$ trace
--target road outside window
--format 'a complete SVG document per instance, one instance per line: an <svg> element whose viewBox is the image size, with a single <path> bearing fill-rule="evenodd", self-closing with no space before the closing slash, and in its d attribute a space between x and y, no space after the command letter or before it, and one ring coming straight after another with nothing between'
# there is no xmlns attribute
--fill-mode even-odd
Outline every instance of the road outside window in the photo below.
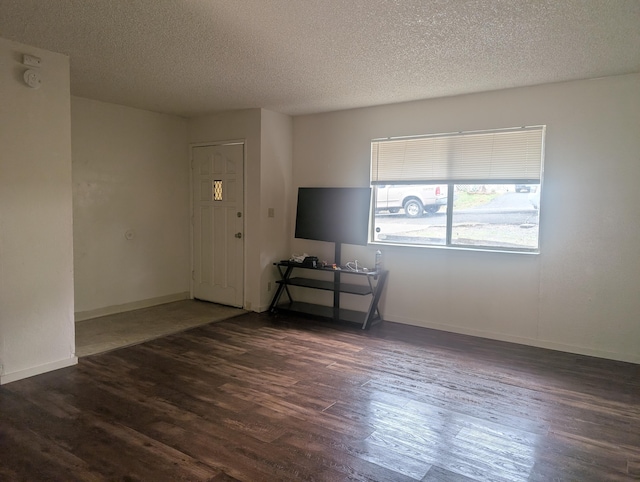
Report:
<svg viewBox="0 0 640 482"><path fill-rule="evenodd" d="M516 190L515 185L493 184L453 184L454 195L451 219L451 246L499 249L534 250L538 248L539 219L538 212L539 184L527 185L528 189ZM417 192L413 186L386 186L381 189L376 189L376 196L381 196L383 201L378 201L374 222L374 241L386 243L417 245L447 245L447 231L448 209L446 202L448 185L430 186L425 190L434 192L438 187L440 192L445 193L444 204L435 204L435 197L430 199L434 202L427 204L414 197L402 205L402 200L390 202L384 200L388 192ZM416 214L418 209L422 209L420 214Z"/></svg>
<svg viewBox="0 0 640 482"><path fill-rule="evenodd" d="M453 205L451 244L457 246L468 246L493 248L538 249L538 211L530 201L528 192L517 191L510 185L456 185L456 196ZM531 190L537 190L537 186L531 186Z"/></svg>

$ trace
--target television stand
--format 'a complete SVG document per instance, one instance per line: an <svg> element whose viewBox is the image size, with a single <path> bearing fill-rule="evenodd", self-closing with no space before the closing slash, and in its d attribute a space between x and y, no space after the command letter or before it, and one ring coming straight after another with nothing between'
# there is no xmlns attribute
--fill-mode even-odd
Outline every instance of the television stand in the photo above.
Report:
<svg viewBox="0 0 640 482"><path fill-rule="evenodd" d="M282 311L301 313L322 317L337 321L356 323L365 329L382 321L382 316L378 308L378 304L389 272L384 270L376 271L356 271L345 269L340 270L329 267L314 268L290 261L282 261L274 264L278 269L282 279L276 281L278 287L269 308L270 313L276 313ZM292 286L329 291L333 292L333 306L294 301L289 288ZM347 310L340 307L340 294L347 294L371 297L368 310L364 311ZM292 276L296 270L311 270L325 274L322 279L299 277ZM348 277L365 278L368 284L345 283L341 280ZM286 294L289 301L281 303L282 294Z"/></svg>

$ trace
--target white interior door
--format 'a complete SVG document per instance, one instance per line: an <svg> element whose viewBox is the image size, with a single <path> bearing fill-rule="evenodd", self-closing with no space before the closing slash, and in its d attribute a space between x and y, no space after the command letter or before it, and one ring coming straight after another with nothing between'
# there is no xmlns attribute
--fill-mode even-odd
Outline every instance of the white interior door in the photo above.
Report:
<svg viewBox="0 0 640 482"><path fill-rule="evenodd" d="M193 249L193 294L195 298L237 307L243 307L244 233L243 186L243 172L244 144L239 143L192 147Z"/></svg>

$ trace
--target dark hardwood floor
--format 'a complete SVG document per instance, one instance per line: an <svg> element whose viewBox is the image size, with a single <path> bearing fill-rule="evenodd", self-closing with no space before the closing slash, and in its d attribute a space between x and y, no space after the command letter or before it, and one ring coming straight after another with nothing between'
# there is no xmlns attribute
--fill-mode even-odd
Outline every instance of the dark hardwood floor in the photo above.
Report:
<svg viewBox="0 0 640 482"><path fill-rule="evenodd" d="M0 387L0 480L147 480L270 481L274 480L481 481L610 481L640 479L640 366L411 327L386 322L366 332L290 317L249 314L139 345L81 359L79 365Z"/></svg>

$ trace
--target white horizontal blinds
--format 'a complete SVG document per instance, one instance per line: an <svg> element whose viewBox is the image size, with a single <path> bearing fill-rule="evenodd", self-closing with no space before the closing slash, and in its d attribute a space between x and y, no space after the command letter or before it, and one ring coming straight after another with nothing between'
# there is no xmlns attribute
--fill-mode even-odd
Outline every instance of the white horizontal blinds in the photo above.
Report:
<svg viewBox="0 0 640 482"><path fill-rule="evenodd" d="M544 126L492 131L473 132L398 139L372 141L371 184L390 184L404 182L454 181L540 179L542 156Z"/></svg>
<svg viewBox="0 0 640 482"><path fill-rule="evenodd" d="M409 139L382 141L373 141L372 146L372 181L381 181L392 184L391 181L445 179L448 174L449 142L444 138L416 138Z"/></svg>

